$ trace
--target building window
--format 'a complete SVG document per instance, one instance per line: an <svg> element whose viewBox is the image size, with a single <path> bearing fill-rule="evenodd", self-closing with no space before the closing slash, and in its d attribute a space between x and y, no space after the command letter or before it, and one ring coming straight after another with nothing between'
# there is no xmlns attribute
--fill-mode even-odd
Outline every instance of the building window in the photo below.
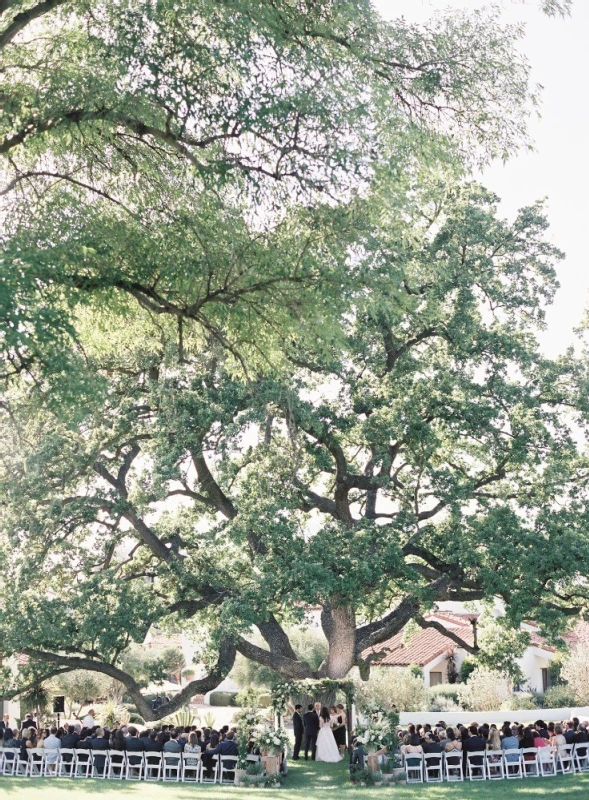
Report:
<svg viewBox="0 0 589 800"><path fill-rule="evenodd" d="M442 684L443 680L442 679L442 671L431 671L430 674L430 687Z"/></svg>
<svg viewBox="0 0 589 800"><path fill-rule="evenodd" d="M549 677L549 672L548 668L543 668L541 669L542 679L542 691L544 692L548 689L550 684Z"/></svg>

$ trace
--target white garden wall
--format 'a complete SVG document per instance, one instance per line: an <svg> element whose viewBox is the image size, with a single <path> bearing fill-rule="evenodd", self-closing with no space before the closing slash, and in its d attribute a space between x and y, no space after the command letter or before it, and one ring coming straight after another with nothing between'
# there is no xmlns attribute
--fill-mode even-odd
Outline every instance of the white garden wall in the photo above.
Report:
<svg viewBox="0 0 589 800"><path fill-rule="evenodd" d="M577 708L542 709L528 710L480 712L463 711L457 712L400 712L400 724L404 726L411 723L416 724L435 723L440 720L444 721L447 725L452 726L458 723L469 725L472 721L480 724L485 722L498 724L508 721L527 722L542 719L546 721L561 721L577 717L581 720L589 720L589 707Z"/></svg>

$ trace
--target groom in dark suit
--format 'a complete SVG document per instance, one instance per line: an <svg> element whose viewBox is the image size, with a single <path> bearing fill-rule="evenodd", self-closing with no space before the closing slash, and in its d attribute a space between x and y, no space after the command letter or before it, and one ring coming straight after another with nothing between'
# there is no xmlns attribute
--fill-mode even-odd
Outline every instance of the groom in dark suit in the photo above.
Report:
<svg viewBox="0 0 589 800"><path fill-rule="evenodd" d="M299 760L299 756L304 733L304 724L302 714L302 705L299 704L295 706L295 710L292 718L295 743L293 753L293 760Z"/></svg>
<svg viewBox="0 0 589 800"><path fill-rule="evenodd" d="M315 760L317 738L319 731L319 716L315 710L313 705L309 703L307 713L303 716L303 720L305 733L305 745L304 750L305 760L308 760L308 751L311 750L311 754L312 760Z"/></svg>

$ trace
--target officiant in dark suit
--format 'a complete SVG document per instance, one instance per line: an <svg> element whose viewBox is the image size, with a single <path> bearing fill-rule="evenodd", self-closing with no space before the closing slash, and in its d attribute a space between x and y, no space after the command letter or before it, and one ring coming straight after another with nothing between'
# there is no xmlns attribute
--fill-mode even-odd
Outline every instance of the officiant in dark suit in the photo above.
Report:
<svg viewBox="0 0 589 800"><path fill-rule="evenodd" d="M295 743L293 753L293 760L298 760L302 743L304 732L304 724L302 714L302 705L299 704L295 706L295 710L292 718Z"/></svg>
<svg viewBox="0 0 589 800"><path fill-rule="evenodd" d="M317 738L319 731L319 716L315 710L313 704L309 704L308 711L304 714L303 718L305 737L305 741L304 750L305 760L308 760L308 751L311 750L311 754L312 760L315 760Z"/></svg>

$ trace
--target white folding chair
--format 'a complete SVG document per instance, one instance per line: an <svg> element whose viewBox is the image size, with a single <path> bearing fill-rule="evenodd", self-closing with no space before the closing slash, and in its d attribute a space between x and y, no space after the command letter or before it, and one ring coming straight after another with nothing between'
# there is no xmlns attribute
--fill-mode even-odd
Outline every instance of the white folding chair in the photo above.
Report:
<svg viewBox="0 0 589 800"><path fill-rule="evenodd" d="M445 771L446 781L451 782L460 782L464 781L463 764L463 756L461 751L456 751L446 753L444 761L445 765Z"/></svg>
<svg viewBox="0 0 589 800"><path fill-rule="evenodd" d="M162 763L162 781L179 781L182 767L182 753L162 752Z"/></svg>
<svg viewBox="0 0 589 800"><path fill-rule="evenodd" d="M406 753L406 762L405 766L406 770L406 780L407 784L412 783L423 783L424 754L420 753Z"/></svg>
<svg viewBox="0 0 589 800"><path fill-rule="evenodd" d="M574 753L575 769L580 773L589 771L589 743L576 743Z"/></svg>
<svg viewBox="0 0 589 800"><path fill-rule="evenodd" d="M546 746L538 748L538 761L540 768L540 773L541 777L554 776L556 775L556 763L554 751L550 746Z"/></svg>
<svg viewBox="0 0 589 800"><path fill-rule="evenodd" d="M107 758L104 771L103 776L109 779L121 780L125 777L126 771L126 755L125 751L117 750L113 750L109 751L105 751ZM94 755L94 760L95 758L98 753Z"/></svg>
<svg viewBox="0 0 589 800"><path fill-rule="evenodd" d="M46 777L56 777L58 768L59 756L59 749L50 749L42 748L45 750L44 757L44 764L43 775Z"/></svg>
<svg viewBox="0 0 589 800"><path fill-rule="evenodd" d="M216 773L221 784L223 783L223 776L227 773L231 773L232 777L229 782L234 782L234 775L237 763L237 755L222 755L220 756L216 756L217 760L217 766Z"/></svg>
<svg viewBox="0 0 589 800"><path fill-rule="evenodd" d="M19 748L4 748L4 760L2 772L2 775L8 776L12 776L16 774L17 765L20 752Z"/></svg>
<svg viewBox="0 0 589 800"><path fill-rule="evenodd" d="M467 775L470 781L482 781L486 780L486 776L485 761L486 755L485 751L474 751L467 753Z"/></svg>
<svg viewBox="0 0 589 800"><path fill-rule="evenodd" d="M146 781L159 781L161 777L162 765L162 753L158 751L147 751L144 755L145 760L144 771L144 776Z"/></svg>
<svg viewBox="0 0 589 800"><path fill-rule="evenodd" d="M505 779L505 773L503 755L503 751L499 750L486 751L486 766L487 778L490 780Z"/></svg>
<svg viewBox="0 0 589 800"><path fill-rule="evenodd" d="M200 753L191 753L187 754L183 754L181 777L182 782L201 782L201 773L202 765ZM190 778L190 774L194 774L194 778Z"/></svg>
<svg viewBox="0 0 589 800"><path fill-rule="evenodd" d="M71 777L75 754L75 750L70 748L61 748L58 755L57 772L57 777Z"/></svg>
<svg viewBox="0 0 589 800"><path fill-rule="evenodd" d="M76 749L75 754L74 763L72 769L73 778L87 778L91 776L93 771L93 766L92 751L84 749Z"/></svg>
<svg viewBox="0 0 589 800"><path fill-rule="evenodd" d="M135 752L131 751L127 752L126 767L126 780L142 780L144 773L144 752Z"/></svg>
<svg viewBox="0 0 589 800"><path fill-rule="evenodd" d="M523 762L523 774L525 778L536 777L540 777L540 767L538 761L538 748L533 747L531 748L523 748L521 751Z"/></svg>
<svg viewBox="0 0 589 800"><path fill-rule="evenodd" d="M575 772L574 753L575 744L563 745L557 748L556 757L556 766L557 772L564 774L570 774Z"/></svg>
<svg viewBox="0 0 589 800"><path fill-rule="evenodd" d="M25 758L22 757L22 751L17 748L16 765L15 770L13 774L16 776L27 776L28 772L28 756L25 752Z"/></svg>
<svg viewBox="0 0 589 800"><path fill-rule="evenodd" d="M517 749L507 749L503 751L505 771L505 777L508 779L522 779L524 771L521 750Z"/></svg>
<svg viewBox="0 0 589 800"><path fill-rule="evenodd" d="M30 777L42 777L44 774L44 767L45 753L44 748L32 748L27 750L28 763L27 766L27 775Z"/></svg>
<svg viewBox="0 0 589 800"><path fill-rule="evenodd" d="M18 763L18 758L20 754L20 751L18 747L4 747L4 764L2 768L2 775L14 775L16 772L16 766Z"/></svg>
<svg viewBox="0 0 589 800"><path fill-rule="evenodd" d="M443 772L443 753L426 753L424 756L424 774L426 783L436 783L443 782L444 775Z"/></svg>

